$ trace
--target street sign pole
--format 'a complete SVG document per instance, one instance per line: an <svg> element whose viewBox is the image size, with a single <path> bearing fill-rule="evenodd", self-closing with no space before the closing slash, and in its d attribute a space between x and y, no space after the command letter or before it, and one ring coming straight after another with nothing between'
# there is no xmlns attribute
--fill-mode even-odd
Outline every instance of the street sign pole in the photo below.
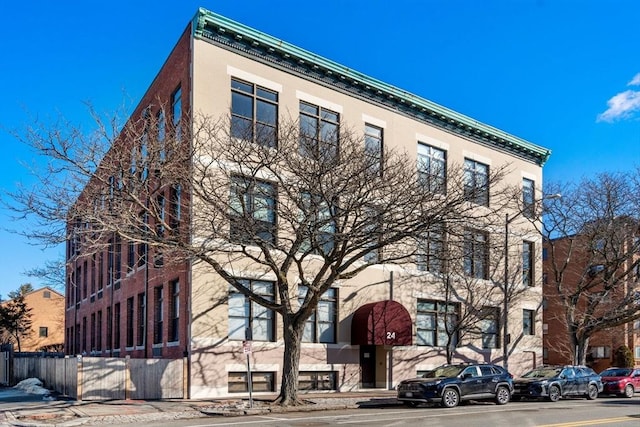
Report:
<svg viewBox="0 0 640 427"><path fill-rule="evenodd" d="M252 379L250 362L251 346L251 341L245 340L243 343L243 350L246 356L247 372L248 387L249 395L249 402L250 408L253 408L252 389Z"/></svg>

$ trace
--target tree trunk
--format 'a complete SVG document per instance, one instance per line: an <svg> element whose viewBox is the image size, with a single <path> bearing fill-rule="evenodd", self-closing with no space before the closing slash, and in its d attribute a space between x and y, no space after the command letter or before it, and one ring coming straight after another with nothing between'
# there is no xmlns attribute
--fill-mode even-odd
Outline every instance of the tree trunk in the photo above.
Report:
<svg viewBox="0 0 640 427"><path fill-rule="evenodd" d="M586 361L587 351L589 343L589 337L584 337L580 336L576 333L575 328L571 328L571 335L570 333L572 348L570 349L573 357L571 363L579 365L586 365Z"/></svg>
<svg viewBox="0 0 640 427"><path fill-rule="evenodd" d="M284 330L284 348L282 378L280 394L276 402L283 406L292 406L302 404L298 397L299 358L300 359L302 333L304 329L304 322L297 322L287 316L283 316Z"/></svg>
<svg viewBox="0 0 640 427"><path fill-rule="evenodd" d="M576 354L575 355L575 363L579 365L586 365L587 350L589 342L589 338L578 338L575 350Z"/></svg>
<svg viewBox="0 0 640 427"><path fill-rule="evenodd" d="M452 336L448 336L448 339L446 347L446 358L447 364L451 364L452 362L453 355L454 349L451 347L453 347L453 343Z"/></svg>

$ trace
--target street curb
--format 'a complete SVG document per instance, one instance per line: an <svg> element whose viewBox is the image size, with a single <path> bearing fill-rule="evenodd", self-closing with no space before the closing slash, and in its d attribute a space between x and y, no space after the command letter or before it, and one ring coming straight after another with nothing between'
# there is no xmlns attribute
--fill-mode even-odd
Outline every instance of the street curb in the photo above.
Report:
<svg viewBox="0 0 640 427"><path fill-rule="evenodd" d="M91 416L79 414L71 408L67 408L76 418L71 420L56 422L41 422L23 417L18 418L12 411L5 411L6 420L13 426L28 427L72 427L90 424L119 424L141 422L148 422L168 420L204 418L217 416L226 417L234 417L279 414L295 412L312 412L332 410L367 408L376 408L403 405L395 399L383 399L373 402L362 399L353 399L360 402L340 403L317 403L312 402L297 406L282 407L278 405L253 408L192 408L175 411L144 413L132 415L113 415Z"/></svg>

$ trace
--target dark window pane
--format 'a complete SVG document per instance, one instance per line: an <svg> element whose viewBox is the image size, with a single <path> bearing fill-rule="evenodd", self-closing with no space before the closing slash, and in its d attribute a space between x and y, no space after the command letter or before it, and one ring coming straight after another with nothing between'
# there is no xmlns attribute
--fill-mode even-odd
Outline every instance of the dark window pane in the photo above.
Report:
<svg viewBox="0 0 640 427"><path fill-rule="evenodd" d="M257 108L256 117L258 122L275 125L276 121L277 113L277 109L275 104L272 104L257 100Z"/></svg>
<svg viewBox="0 0 640 427"><path fill-rule="evenodd" d="M253 98L248 96L233 92L232 95L232 114L249 118L253 118Z"/></svg>
<svg viewBox="0 0 640 427"><path fill-rule="evenodd" d="M257 90L257 96L271 101L276 102L278 101L278 94L275 92L263 89L258 87Z"/></svg>
<svg viewBox="0 0 640 427"><path fill-rule="evenodd" d="M313 105L302 102L300 102L300 111L304 113L307 113L313 115L318 115L318 107Z"/></svg>
<svg viewBox="0 0 640 427"><path fill-rule="evenodd" d="M249 84L236 80L232 79L231 84L232 89L240 90L249 94L253 94L253 85Z"/></svg>

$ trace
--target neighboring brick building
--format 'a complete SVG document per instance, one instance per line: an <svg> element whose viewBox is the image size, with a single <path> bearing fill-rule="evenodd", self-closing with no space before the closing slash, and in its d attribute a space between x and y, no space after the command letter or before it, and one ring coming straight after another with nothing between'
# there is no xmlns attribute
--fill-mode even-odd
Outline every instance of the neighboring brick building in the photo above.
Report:
<svg viewBox="0 0 640 427"><path fill-rule="evenodd" d="M543 323L543 363L552 365L576 363L573 359L575 351L571 347L565 315L565 309L560 300L552 279L553 275L549 245L547 241L543 247L544 294ZM627 323L594 333L590 339L587 349L587 364L598 372L615 365L614 358L616 349L621 346L627 346L635 355L635 366L640 366L640 321ZM566 295L570 295L573 288L579 283L584 286L584 276L599 274L601 266L593 264L593 257L583 254L585 244L575 244L570 248L569 238L559 238L553 240L556 260L569 260L569 265L566 271L564 282ZM639 275L635 273L628 276L627 280L622 282L617 290L621 295L638 288ZM575 311L580 312L585 310L585 302L590 293L584 292ZM616 294L612 293L608 298L611 304L616 304ZM573 242L579 241L580 236L571 236ZM572 252L571 257L567 256L568 251ZM593 296L598 289L590 295Z"/></svg>
<svg viewBox="0 0 640 427"><path fill-rule="evenodd" d="M157 119L157 123L179 123L181 117L203 114L214 117L226 117L231 112L243 120L256 121L233 102L259 102L263 112L276 110L276 116L285 112L305 113L305 120L322 120L325 126L340 122L369 131L370 138L435 162L469 165L469 175L479 179L493 165L511 165L506 181L534 200L540 197L542 166L550 154L548 150L354 71L238 23L201 9L190 23L131 117L159 117L158 104L169 105L168 116ZM247 307L254 306L239 293L229 292L229 284L210 271L203 271L187 262L167 268L141 243L119 241L114 235L103 252L83 256L81 243L69 240L66 304L66 353L108 356L188 358L190 397L205 398L246 392L247 382L242 343L246 335L243 326L258 323ZM445 362L439 336L452 307L443 307L441 293L412 279L417 275L430 276L415 263L405 269L378 264L329 292L321 301L327 317L319 319L323 333L302 344L299 381L308 389L350 390L374 387L392 387L400 380ZM516 337L511 353L514 374L534 366L542 358L541 323L535 314L542 300L541 265L534 255L541 245L534 228L524 221L512 224L514 242L528 255L526 291L509 311L509 334ZM275 314L262 309L260 321L270 324L253 332L253 391L277 392L283 344ZM482 324L483 339L461 341L455 360L481 360L498 362L502 356L499 315L502 303L496 302L492 317ZM400 346L382 345L384 329L376 328L367 336L367 321L379 311L387 314L391 309L397 314L393 320ZM167 188L166 199L177 201L173 214L189 230L187 212L178 213L180 204L189 200L188 195ZM252 274L250 262L238 263L244 279L268 289L271 279ZM473 262L482 263L489 246L484 242L475 246ZM396 290L390 290L389 271L395 272ZM482 277L488 287L496 286L486 277ZM69 228L84 226L80 220Z"/></svg>
<svg viewBox="0 0 640 427"><path fill-rule="evenodd" d="M31 329L28 335L21 339L20 348L21 352L50 351L62 351L64 340L64 332L65 312L64 303L65 297L58 292L48 287L44 287L28 293L24 295L24 299L26 306L30 309ZM14 345L14 351L19 350ZM5 304L9 301L5 301L1 304Z"/></svg>

